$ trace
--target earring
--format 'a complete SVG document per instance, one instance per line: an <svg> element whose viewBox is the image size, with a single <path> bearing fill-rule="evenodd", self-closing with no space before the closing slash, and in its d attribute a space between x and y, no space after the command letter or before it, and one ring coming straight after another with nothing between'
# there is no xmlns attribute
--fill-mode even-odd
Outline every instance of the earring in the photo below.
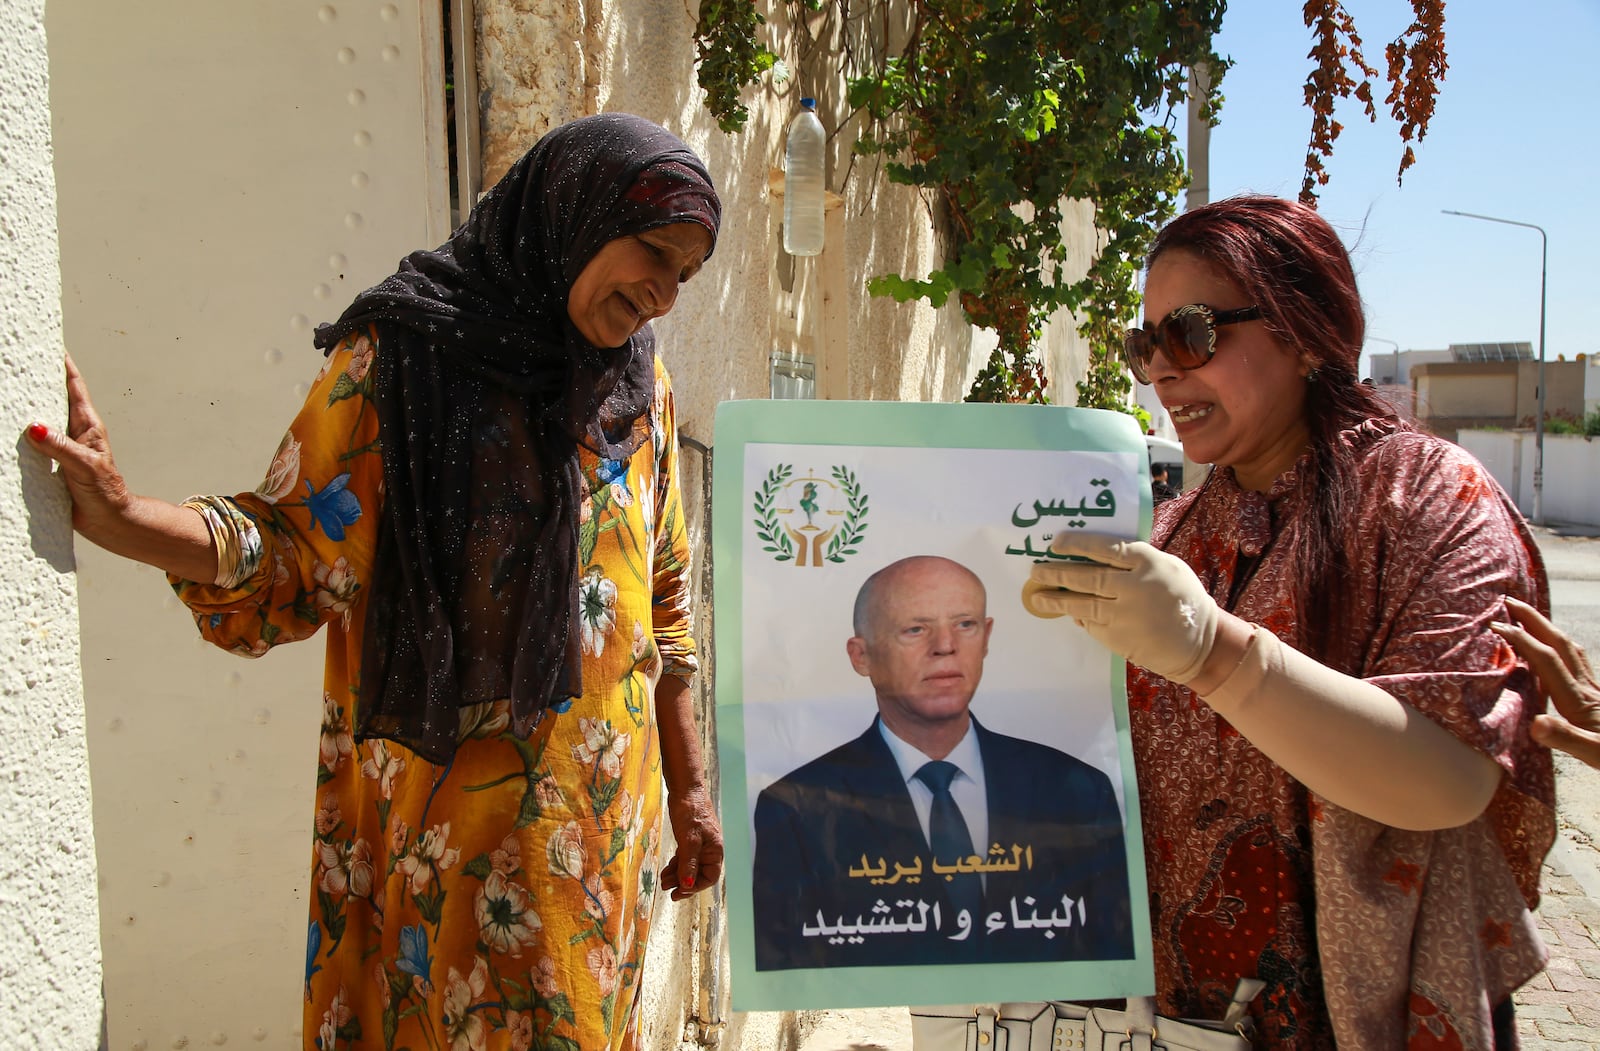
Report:
<svg viewBox="0 0 1600 1051"><path fill-rule="evenodd" d="M1319 377L1319 369L1316 367L1312 367L1306 374L1305 379L1307 383L1315 383Z"/></svg>

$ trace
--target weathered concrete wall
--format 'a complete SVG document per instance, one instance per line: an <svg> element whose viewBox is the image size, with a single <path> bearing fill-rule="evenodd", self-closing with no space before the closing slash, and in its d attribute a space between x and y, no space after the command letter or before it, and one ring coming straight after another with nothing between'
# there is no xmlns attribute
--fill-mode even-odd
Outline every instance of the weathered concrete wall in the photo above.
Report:
<svg viewBox="0 0 1600 1051"><path fill-rule="evenodd" d="M1546 384L1544 409L1547 415L1561 414L1581 419L1584 413L1584 398L1586 363L1582 356L1576 361L1568 361L1551 355L1545 363L1543 372ZM1519 425L1525 420L1531 421L1538 412L1540 366L1537 361L1518 361L1517 366L1517 418Z"/></svg>
<svg viewBox="0 0 1600 1051"><path fill-rule="evenodd" d="M724 134L706 111L696 77L693 32L698 5L684 0L582 0L478 0L479 72L483 118L484 185L490 185L539 135L562 122L591 112L629 111L659 122L681 136L705 159L723 197L724 224L715 255L700 277L685 287L674 314L657 326L662 354L672 370L684 434L695 442L714 445L713 416L721 400L768 397L770 354L789 347L844 363L845 378L830 394L853 399L952 401L962 397L994 344L992 335L970 328L954 301L942 309L870 297L867 278L887 271L923 277L941 258L927 202L909 188L888 184L872 161L850 160L855 123L846 123L845 83L826 47L782 55L794 75L783 85L766 80L745 92L751 120L739 134ZM792 1014L729 1014L725 941L719 890L695 898L695 906L660 906L643 988L645 1047L794 1048L815 1020ZM814 97L830 138L829 189L841 197L843 239L815 259L792 260L779 244L782 204L770 177L782 164L785 133L803 95ZM1053 400L1071 405L1088 353L1069 317L1047 327L1045 350ZM685 496L703 569L708 502L700 484L703 456L690 445ZM1087 205L1072 209L1072 264L1086 269L1096 247ZM795 5L762 4L770 28L769 47L792 38L788 21ZM832 325L818 315L819 289L842 289L842 315ZM841 31L826 11L805 16L810 35L836 41ZM713 736L709 686L715 671L710 661L699 688L708 748ZM712 638L710 609L701 601L697 627L707 649ZM701 597L709 596L709 578L701 579Z"/></svg>
<svg viewBox="0 0 1600 1051"><path fill-rule="evenodd" d="M1516 362L1480 365L1475 363L1449 371L1437 371L1439 366L1429 365L1413 370L1419 402L1427 407L1429 416L1473 416L1514 417L1518 399Z"/></svg>
<svg viewBox="0 0 1600 1051"><path fill-rule="evenodd" d="M585 10L597 3L550 3L545 0L505 0L478 4L479 87L482 111L484 187L492 186L526 148L552 128L595 111L593 40Z"/></svg>
<svg viewBox="0 0 1600 1051"><path fill-rule="evenodd" d="M1513 423L1532 418L1537 410L1540 364L1534 361L1471 362L1450 361L1415 364L1410 375L1423 417L1502 417ZM1572 361L1548 360L1544 366L1547 384L1545 411L1549 414L1560 412L1581 416L1584 410L1585 360Z"/></svg>
<svg viewBox="0 0 1600 1051"><path fill-rule="evenodd" d="M61 426L65 419L61 357L60 279L42 0L4 0L0 10L0 169L0 273L6 274L6 294L0 304L0 418L11 452L0 460L0 623L6 627L0 654L0 885L0 1040L7 1048L88 1049L99 1045L101 968L95 856L83 692L79 666L78 603L66 493L43 458L15 438L32 422Z"/></svg>

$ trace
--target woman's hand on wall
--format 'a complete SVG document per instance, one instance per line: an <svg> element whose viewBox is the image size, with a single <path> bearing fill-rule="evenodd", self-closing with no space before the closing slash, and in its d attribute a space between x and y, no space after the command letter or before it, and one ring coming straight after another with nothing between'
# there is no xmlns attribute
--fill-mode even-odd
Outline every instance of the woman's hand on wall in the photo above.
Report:
<svg viewBox="0 0 1600 1051"><path fill-rule="evenodd" d="M56 461L73 503L73 527L85 538L110 552L151 564L183 578L210 582L216 575L216 557L209 532L197 511L131 493L112 456L108 434L92 403L85 380L68 354L65 359L67 426L64 432L36 422L26 429L27 440L34 449Z"/></svg>
<svg viewBox="0 0 1600 1051"><path fill-rule="evenodd" d="M73 522L75 529L90 540L100 543L99 538L115 530L117 522L127 514L133 499L113 459L106 429L93 406L86 383L71 357L66 355L65 364L68 417L66 431L53 430L40 423L32 424L26 432L32 446L56 461L73 503Z"/></svg>

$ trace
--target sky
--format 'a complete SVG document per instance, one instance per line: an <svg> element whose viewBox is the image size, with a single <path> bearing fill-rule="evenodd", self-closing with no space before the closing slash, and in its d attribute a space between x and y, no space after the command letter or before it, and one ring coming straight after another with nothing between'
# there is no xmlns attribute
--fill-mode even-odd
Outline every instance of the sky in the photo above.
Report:
<svg viewBox="0 0 1600 1051"><path fill-rule="evenodd" d="M1600 328L1584 305L1600 301L1591 246L1600 245L1593 189L1600 172L1600 125L1594 110L1595 69L1600 57L1600 0L1531 0L1516 6L1485 0L1451 0L1444 9L1448 65L1430 128L1400 186L1395 177L1403 149L1398 126L1381 104L1388 87L1373 83L1380 117L1371 125L1352 98L1335 115L1345 125L1330 162L1331 182L1320 190L1318 210L1339 230L1352 255L1367 312L1368 334L1361 375L1370 375L1370 355L1410 349L1443 349L1452 343L1528 341L1538 355L1541 249L1538 231L1442 214L1446 208L1542 225L1549 238L1545 344L1548 361L1600 352ZM1312 36L1301 19L1301 4L1290 0L1230 0L1216 51L1235 60L1221 85L1225 100L1210 146L1211 199L1247 191L1297 197L1312 117L1302 100ZM1410 23L1409 0L1347 0L1369 64L1385 73L1384 46Z"/></svg>

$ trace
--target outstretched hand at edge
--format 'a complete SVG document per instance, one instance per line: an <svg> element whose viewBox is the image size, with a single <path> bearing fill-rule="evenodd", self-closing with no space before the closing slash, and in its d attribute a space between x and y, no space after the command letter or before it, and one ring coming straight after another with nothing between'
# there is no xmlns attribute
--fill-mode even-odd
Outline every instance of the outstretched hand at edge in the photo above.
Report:
<svg viewBox="0 0 1600 1051"><path fill-rule="evenodd" d="M1529 731L1535 742L1570 754L1592 767L1600 769L1600 684L1584 650L1533 607L1508 596L1505 603L1516 624L1495 624L1492 628L1512 645L1538 676L1540 684L1556 711L1536 716Z"/></svg>

